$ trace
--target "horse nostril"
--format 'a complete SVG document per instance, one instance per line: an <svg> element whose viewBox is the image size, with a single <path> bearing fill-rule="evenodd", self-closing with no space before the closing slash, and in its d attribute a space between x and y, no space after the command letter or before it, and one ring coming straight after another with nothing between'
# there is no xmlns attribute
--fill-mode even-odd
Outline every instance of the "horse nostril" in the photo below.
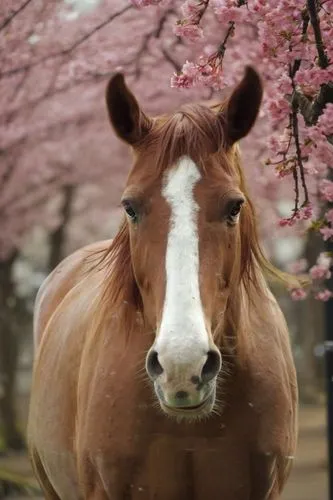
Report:
<svg viewBox="0 0 333 500"><path fill-rule="evenodd" d="M188 392L184 391L181 390L181 391L176 392L175 397L177 399L184 399L188 398L189 395Z"/></svg>
<svg viewBox="0 0 333 500"><path fill-rule="evenodd" d="M207 354L207 359L202 369L201 377L203 382L208 382L217 376L221 368L221 355L218 350L210 350Z"/></svg>
<svg viewBox="0 0 333 500"><path fill-rule="evenodd" d="M150 378L154 380L155 379L160 375L163 373L163 368L160 363L158 357L158 353L154 350L150 350L147 356L146 361L146 370Z"/></svg>

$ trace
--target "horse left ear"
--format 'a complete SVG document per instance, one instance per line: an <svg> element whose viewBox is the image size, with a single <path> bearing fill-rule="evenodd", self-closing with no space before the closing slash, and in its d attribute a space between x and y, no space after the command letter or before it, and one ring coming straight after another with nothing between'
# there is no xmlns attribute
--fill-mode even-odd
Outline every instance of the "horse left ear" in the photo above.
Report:
<svg viewBox="0 0 333 500"><path fill-rule="evenodd" d="M125 84L124 76L120 73L116 73L110 80L106 92L106 102L109 115L110 121L118 137L133 146L138 143L144 138L151 128L151 120L143 112L134 96Z"/></svg>
<svg viewBox="0 0 333 500"><path fill-rule="evenodd" d="M223 112L223 118L226 123L226 127L227 141L230 146L248 134L255 122L259 111L263 93L263 87L259 75L252 67L247 66L243 79L233 92L228 101L227 106Z"/></svg>

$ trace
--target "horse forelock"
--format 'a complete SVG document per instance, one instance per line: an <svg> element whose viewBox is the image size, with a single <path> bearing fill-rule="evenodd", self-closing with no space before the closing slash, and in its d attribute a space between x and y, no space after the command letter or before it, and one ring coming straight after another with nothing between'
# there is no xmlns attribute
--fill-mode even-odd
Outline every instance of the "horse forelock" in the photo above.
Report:
<svg viewBox="0 0 333 500"><path fill-rule="evenodd" d="M223 124L223 120L218 118L216 114L209 108L199 104L190 104L183 107L175 113L165 118L160 118L153 129L151 135L147 137L148 145L151 143L155 146L157 151L156 166L159 171L164 169L176 163L180 157L187 156L191 158L201 169L205 170L205 159L210 155L218 152L222 153L225 149L225 138Z"/></svg>

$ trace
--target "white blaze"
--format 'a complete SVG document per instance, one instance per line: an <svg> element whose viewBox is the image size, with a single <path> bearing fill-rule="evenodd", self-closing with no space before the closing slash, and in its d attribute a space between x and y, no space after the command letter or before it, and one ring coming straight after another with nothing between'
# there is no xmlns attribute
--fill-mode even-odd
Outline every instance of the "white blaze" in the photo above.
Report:
<svg viewBox="0 0 333 500"><path fill-rule="evenodd" d="M200 294L199 281L199 252L198 229L198 215L199 207L194 198L194 189L201 176L199 169L189 157L182 157L174 167L167 174L162 192L171 209L170 223L166 253L166 291L161 323L156 345L162 365L168 364L169 360L174 365L201 365L209 348L209 342Z"/></svg>

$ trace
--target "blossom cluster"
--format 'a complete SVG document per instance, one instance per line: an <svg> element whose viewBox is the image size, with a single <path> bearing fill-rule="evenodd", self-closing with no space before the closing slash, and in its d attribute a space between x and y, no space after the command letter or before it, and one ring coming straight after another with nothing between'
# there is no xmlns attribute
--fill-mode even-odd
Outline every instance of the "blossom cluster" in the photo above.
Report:
<svg viewBox="0 0 333 500"><path fill-rule="evenodd" d="M331 278L333 261L332 256L326 252L321 252L318 257L315 265L311 267L308 271L309 276L312 281L312 287L307 291L303 288L293 288L291 291L291 297L295 300L303 300L308 297L309 290L313 292L315 298L322 301L326 301L333 297L332 291L325 287L325 281ZM293 263L289 270L296 274L301 274L306 272L308 267L308 263L306 259L301 259L297 262Z"/></svg>
<svg viewBox="0 0 333 500"><path fill-rule="evenodd" d="M162 1L160 0L132 0L133 5L140 8L141 7L145 7L151 5L156 5L160 3Z"/></svg>
<svg viewBox="0 0 333 500"><path fill-rule="evenodd" d="M204 46L196 60L185 62L180 72L174 74L171 80L171 87L186 89L196 86L207 86L215 90L222 89L230 82L224 71L224 58L227 52L236 69L239 61L248 59L258 68L264 78L266 91L262 113L270 125L269 156L265 165L274 168L277 179L285 180L294 186L295 198L291 216L280 219L279 226L293 226L297 223L318 230L324 241L333 240L333 208L328 204L333 203L333 182L329 180L333 162L333 104L323 100L322 94L325 86L333 86L333 23L331 14L333 7L333 0L321 2L298 0L205 0L188 0L182 4L183 19L176 24L175 33L189 43L198 42L209 47L209 54ZM222 25L224 32L219 40L215 41L215 49L211 49L210 39L206 34L204 23L209 10L215 17L216 22ZM326 300L330 296L328 292L317 291L317 299ZM302 298L302 292L298 290L291 294L295 299ZM146 4L153 4L154 0L145 0ZM311 22L315 15L316 23ZM242 37L247 39L244 44Z"/></svg>

